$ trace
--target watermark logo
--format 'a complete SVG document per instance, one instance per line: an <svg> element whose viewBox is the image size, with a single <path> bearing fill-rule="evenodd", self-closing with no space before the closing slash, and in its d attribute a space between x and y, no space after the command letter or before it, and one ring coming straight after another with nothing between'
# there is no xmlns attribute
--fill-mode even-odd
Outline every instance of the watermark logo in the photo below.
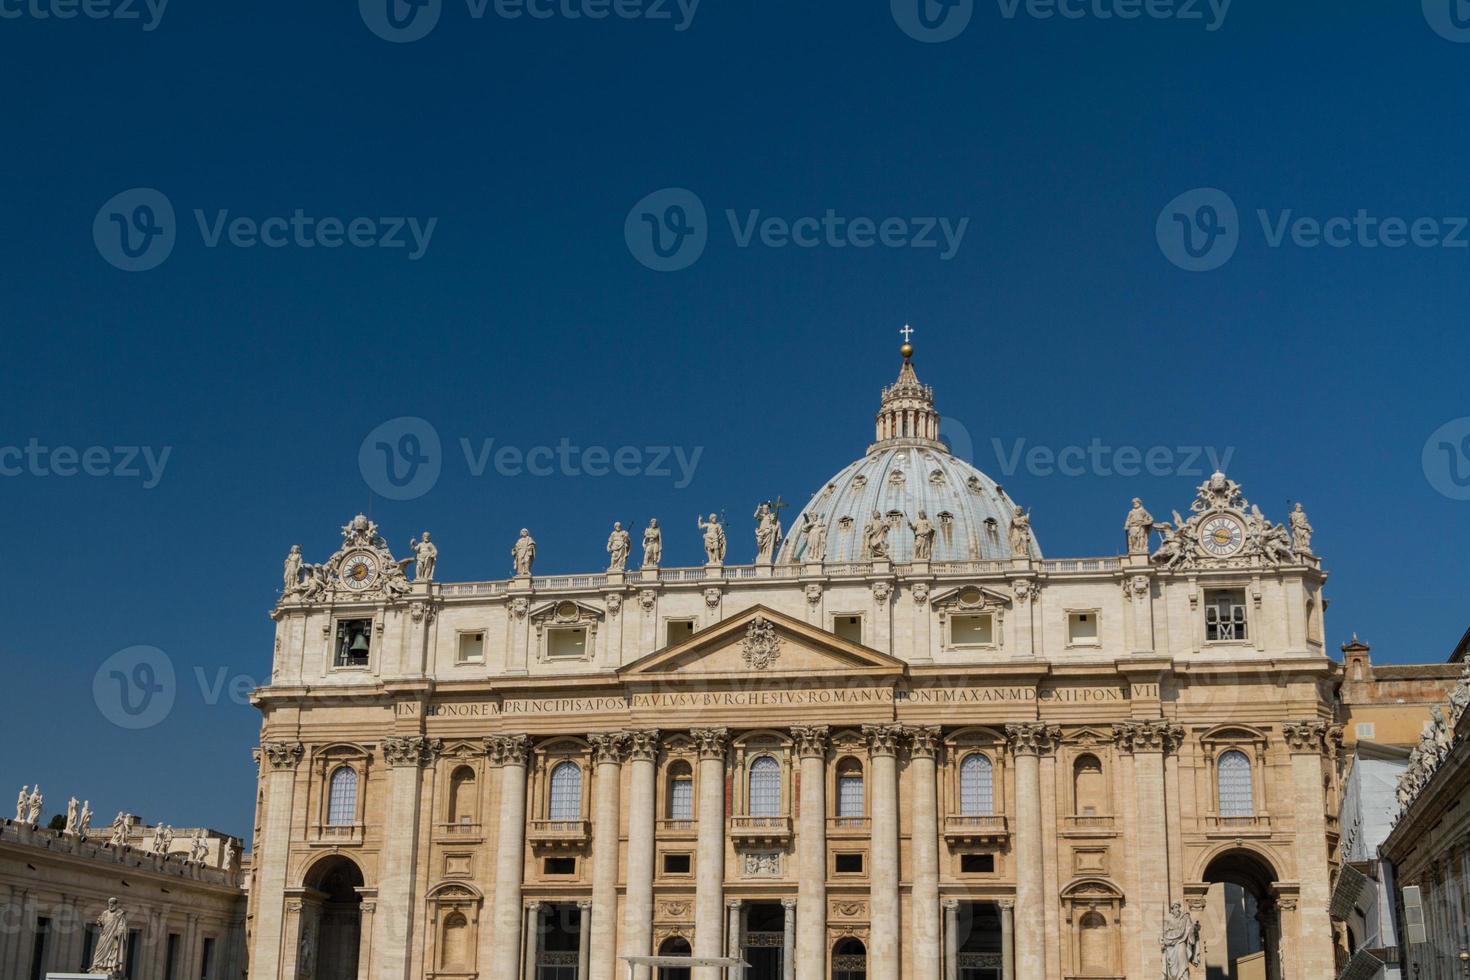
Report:
<svg viewBox="0 0 1470 980"><path fill-rule="evenodd" d="M0 20L16 20L26 18L34 20L71 20L80 15L92 20L113 20L121 22L140 21L143 32L153 32L159 25L170 0L84 0L80 3L76 0L0 0Z"/></svg>
<svg viewBox="0 0 1470 980"><path fill-rule="evenodd" d="M117 268L129 272L141 272L155 268L168 258L174 248L177 232L174 209L169 199L161 192L152 188L132 188L110 198L98 211L93 224L93 237L97 250L105 260Z"/></svg>
<svg viewBox="0 0 1470 980"><path fill-rule="evenodd" d="M1456 43L1470 43L1470 0L1422 0L1423 14L1430 27L1443 38Z"/></svg>
<svg viewBox="0 0 1470 980"><path fill-rule="evenodd" d="M974 12L974 0L890 0L891 13L895 22L905 34L917 41L925 43L939 43L952 40L964 32L971 20Z"/></svg>
<svg viewBox="0 0 1470 980"><path fill-rule="evenodd" d="M738 248L800 249L833 248L937 249L939 261L949 261L957 254L969 225L969 217L895 216L880 218L842 215L830 207L819 215L782 216L765 214L759 209L725 209L723 213L732 242ZM624 224L625 241L632 255L642 264L657 271L676 271L692 265L704 252L710 232L705 208L698 196L684 188L666 188L644 197L630 210Z"/></svg>
<svg viewBox="0 0 1470 980"><path fill-rule="evenodd" d="M78 476L140 479L143 489L152 490L161 482L173 450L172 446L157 447L132 445L79 447L67 445L47 446L33 436L23 445L0 445L0 477L8 478L25 476L70 478Z"/></svg>
<svg viewBox="0 0 1470 980"><path fill-rule="evenodd" d="M640 199L627 214L624 226L625 242L634 258L649 269L660 272L678 271L688 267L701 257L708 243L709 227L705 206L697 194L685 188L670 187L653 192Z"/></svg>
<svg viewBox="0 0 1470 980"><path fill-rule="evenodd" d="M384 40L394 43L410 43L426 37L438 24L442 11L443 0L359 0L359 11L363 21L370 31Z"/></svg>
<svg viewBox="0 0 1470 980"><path fill-rule="evenodd" d="M1063 446L1029 445L1025 438L1013 439L1008 447L999 437L991 440L999 471L1008 478L1023 470L1032 477L1136 477L1142 475L1157 477L1200 477L1210 473L1227 471L1236 448L1193 445L1163 446L1110 445L1094 435L1085 446L1078 444Z"/></svg>
<svg viewBox="0 0 1470 980"><path fill-rule="evenodd" d="M1470 417L1462 417L1447 422L1432 433L1423 446L1421 457L1422 468L1430 485L1443 496L1455 500L1470 500Z"/></svg>
<svg viewBox="0 0 1470 980"><path fill-rule="evenodd" d="M1191 190L1177 196L1166 205L1156 220L1156 237L1159 247L1166 258L1179 268L1194 272L1210 271L1221 267L1233 257L1240 240L1240 227L1237 209L1229 195L1217 188L1203 187Z"/></svg>
<svg viewBox="0 0 1470 980"><path fill-rule="evenodd" d="M361 443L358 456L359 468L365 481L374 492L387 499L398 500L415 499L429 492L437 483L442 469L443 455L439 434L433 425L423 418L404 416L386 421L372 430Z"/></svg>
<svg viewBox="0 0 1470 980"><path fill-rule="evenodd" d="M126 648L111 655L99 667L94 675L92 687L94 702L104 718L121 728L135 731L150 728L162 722L172 710L177 692L174 668L171 659L161 650L153 646L140 645Z"/></svg>

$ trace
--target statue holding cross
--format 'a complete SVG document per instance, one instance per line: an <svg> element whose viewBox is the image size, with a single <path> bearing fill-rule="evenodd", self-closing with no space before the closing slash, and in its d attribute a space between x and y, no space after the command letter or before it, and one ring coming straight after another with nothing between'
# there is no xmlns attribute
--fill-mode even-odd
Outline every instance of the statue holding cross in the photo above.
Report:
<svg viewBox="0 0 1470 980"><path fill-rule="evenodd" d="M772 564L781 538L781 527L778 512L786 506L779 497L775 502L766 501L761 503L754 515L757 524L755 533L757 547L756 564Z"/></svg>

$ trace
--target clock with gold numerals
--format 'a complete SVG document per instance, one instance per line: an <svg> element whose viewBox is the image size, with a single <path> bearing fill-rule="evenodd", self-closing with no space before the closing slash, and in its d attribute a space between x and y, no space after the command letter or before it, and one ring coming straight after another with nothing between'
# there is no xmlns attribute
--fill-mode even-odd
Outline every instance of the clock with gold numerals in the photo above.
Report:
<svg viewBox="0 0 1470 980"><path fill-rule="evenodd" d="M1202 524L1200 536L1200 545L1211 556L1219 558L1228 558L1240 552L1245 542L1245 527L1239 519L1230 514L1221 514L1207 518Z"/></svg>
<svg viewBox="0 0 1470 980"><path fill-rule="evenodd" d="M363 551L355 551L343 557L340 567L340 579L344 588L353 591L362 591L371 587L379 576L379 563L376 555Z"/></svg>

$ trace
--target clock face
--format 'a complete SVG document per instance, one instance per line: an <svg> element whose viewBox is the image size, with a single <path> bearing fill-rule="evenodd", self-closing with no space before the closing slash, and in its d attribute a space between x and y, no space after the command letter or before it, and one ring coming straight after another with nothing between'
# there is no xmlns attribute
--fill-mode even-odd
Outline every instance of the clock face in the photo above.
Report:
<svg viewBox="0 0 1470 980"><path fill-rule="evenodd" d="M1205 520L1201 532L1200 545L1210 554L1216 557L1231 557L1242 549L1245 539L1245 529L1239 520L1230 515L1218 515Z"/></svg>
<svg viewBox="0 0 1470 980"><path fill-rule="evenodd" d="M353 591L361 591L370 587L378 576L378 562L375 556L366 552L353 552L344 558L340 567L340 577L343 587Z"/></svg>

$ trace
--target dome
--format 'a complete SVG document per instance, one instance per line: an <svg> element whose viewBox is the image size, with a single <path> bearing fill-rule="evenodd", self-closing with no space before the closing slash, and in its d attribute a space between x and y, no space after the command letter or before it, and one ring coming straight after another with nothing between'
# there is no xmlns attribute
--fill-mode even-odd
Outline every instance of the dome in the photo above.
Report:
<svg viewBox="0 0 1470 980"><path fill-rule="evenodd" d="M934 410L932 389L919 383L909 357L905 357L897 382L884 390L877 420L877 438L864 457L849 464L817 490L792 523L777 560L781 563L803 562L807 544L806 526L819 518L827 525L825 562L866 561L862 532L876 511L889 523L888 552L892 561L907 562L913 559L915 539L911 529L922 511L935 529L932 562L1012 559L1009 531L1017 506L997 483L967 462L951 454L939 437L939 414ZM1042 557L1032 535L1030 558Z"/></svg>

